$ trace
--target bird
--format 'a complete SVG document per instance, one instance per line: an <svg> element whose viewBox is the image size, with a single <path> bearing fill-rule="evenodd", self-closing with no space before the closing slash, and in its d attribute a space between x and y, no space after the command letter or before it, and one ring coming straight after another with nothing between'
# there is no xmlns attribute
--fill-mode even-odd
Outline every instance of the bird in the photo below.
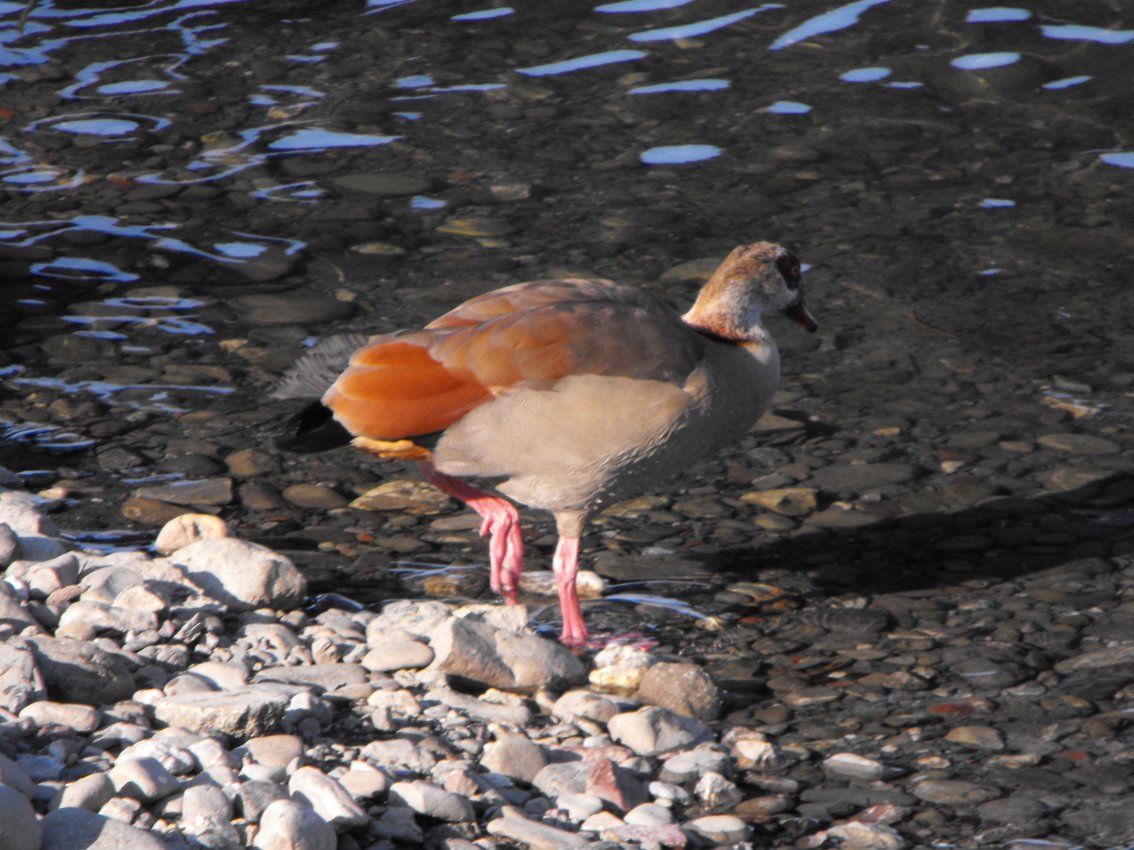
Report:
<svg viewBox="0 0 1134 850"><path fill-rule="evenodd" d="M524 551L517 503L552 513L559 538L551 560L562 616L561 644L577 650L589 640L576 589L581 538L589 518L608 505L655 486L682 469L742 438L767 408L780 382L780 360L776 343L764 325L765 316L779 312L813 333L819 325L804 303L800 261L777 243L758 242L735 247L712 275L684 314L648 290L603 279L547 279L509 285L470 299L421 328L371 336L340 334L317 346L279 382L276 396L323 395L296 417L294 431L277 442L287 450L312 451L350 444L383 460L417 461L424 479L480 514L480 536L488 538L491 587L509 603L517 603Z"/></svg>

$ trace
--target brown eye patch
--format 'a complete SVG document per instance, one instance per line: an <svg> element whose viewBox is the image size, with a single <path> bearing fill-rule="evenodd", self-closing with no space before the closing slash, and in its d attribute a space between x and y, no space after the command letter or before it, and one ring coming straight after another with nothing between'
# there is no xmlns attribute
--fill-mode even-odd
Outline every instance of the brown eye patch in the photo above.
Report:
<svg viewBox="0 0 1134 850"><path fill-rule="evenodd" d="M799 287L801 280L801 267L798 258L793 254L789 252L785 252L776 258L775 265L785 280L789 289L795 290Z"/></svg>

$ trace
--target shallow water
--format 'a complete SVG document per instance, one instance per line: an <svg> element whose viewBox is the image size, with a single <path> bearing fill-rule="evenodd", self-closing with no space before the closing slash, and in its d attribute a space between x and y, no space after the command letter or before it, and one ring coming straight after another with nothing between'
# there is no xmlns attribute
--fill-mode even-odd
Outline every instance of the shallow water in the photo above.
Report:
<svg viewBox="0 0 1134 850"><path fill-rule="evenodd" d="M692 292L687 283L658 284L661 274L684 260L721 255L738 242L766 238L791 243L809 263L808 283L838 358L823 367L853 388L861 372L908 362L919 376L961 357L1041 405L1053 374L1078 374L1088 390L1065 402L1103 418L1125 416L1132 404L1122 389L1094 390L1131 363L1128 272L1134 241L1134 138L1130 116L1134 29L1120 6L1102 2L977 6L952 0L927 6L878 0L745 4L700 0L500 6L421 0L313 4L267 0L165 0L90 6L42 0L31 5L0 1L0 355L4 385L33 412L62 397L91 400L111 420L158 424L134 440L164 440L163 423L225 403L255 404L305 340L329 332L341 316L383 330L427 320L468 295L515 280L562 272L598 274L663 288L679 302ZM78 420L10 432L8 438L75 455L92 445ZM279 292L320 298L318 311L279 316L247 299ZM923 335L907 342L882 327L888 321ZM98 474L141 477L146 470L107 468ZM786 348L808 349L786 332Z"/></svg>

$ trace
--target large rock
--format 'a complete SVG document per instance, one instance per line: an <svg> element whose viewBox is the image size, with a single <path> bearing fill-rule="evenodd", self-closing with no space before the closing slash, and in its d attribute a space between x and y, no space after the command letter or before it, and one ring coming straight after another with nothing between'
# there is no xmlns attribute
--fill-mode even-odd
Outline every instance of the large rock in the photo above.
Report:
<svg viewBox="0 0 1134 850"><path fill-rule="evenodd" d="M0 629L8 634L31 633L42 633L42 629L26 608L6 592L7 586L0 588Z"/></svg>
<svg viewBox="0 0 1134 850"><path fill-rule="evenodd" d="M11 788L0 785L0 850L38 850L42 840L42 831L34 809L26 796Z"/></svg>
<svg viewBox="0 0 1134 850"><path fill-rule="evenodd" d="M715 720L719 715L722 703L719 690L708 673L697 665L688 663L660 662L650 667L644 674L636 695L641 702L667 708L681 715L702 720Z"/></svg>
<svg viewBox="0 0 1134 850"><path fill-rule="evenodd" d="M34 637L28 639L36 664L42 675L50 697L58 701L93 705L116 702L129 698L136 689L133 673L134 664L128 656L109 651L88 641L66 638Z"/></svg>
<svg viewBox="0 0 1134 850"><path fill-rule="evenodd" d="M220 733L239 740L268 734L274 731L282 719L291 699L284 689L254 685L221 692L207 691L174 694L160 701L155 708L155 718L170 726L178 726L204 733Z"/></svg>
<svg viewBox="0 0 1134 850"><path fill-rule="evenodd" d="M212 597L237 610L246 610L264 607L288 609L300 605L307 593L306 579L290 560L263 546L233 538L212 538L193 543L180 549L170 556L170 560L186 568L190 580Z"/></svg>
<svg viewBox="0 0 1134 850"><path fill-rule="evenodd" d="M46 684L37 665L31 646L24 641L0 642L0 707L16 714L30 703L47 698Z"/></svg>
<svg viewBox="0 0 1134 850"><path fill-rule="evenodd" d="M528 633L501 630L475 616L447 620L433 631L430 642L436 658L428 669L453 675L487 687L528 690L544 687L560 688L585 680L586 671L581 662L560 644Z"/></svg>
<svg viewBox="0 0 1134 850"><path fill-rule="evenodd" d="M18 538L18 551L21 558L31 561L42 561L57 557L65 552L66 548L59 540L55 539L59 532L54 523L40 512L32 495L23 491L5 490L0 492L0 522L7 526Z"/></svg>
<svg viewBox="0 0 1134 850"><path fill-rule="evenodd" d="M43 838L41 850L170 850L171 846L156 833L134 827L120 821L78 808L59 808L45 817L42 822Z"/></svg>
<svg viewBox="0 0 1134 850"><path fill-rule="evenodd" d="M304 766L295 771L288 783L288 790L293 799L306 804L336 831L344 831L364 825L369 821L369 816L353 799L347 791L334 779L313 766Z"/></svg>
<svg viewBox="0 0 1134 850"><path fill-rule="evenodd" d="M679 715L665 708L652 706L617 715L610 720L608 727L611 737L640 755L651 756L713 740L712 731L699 721Z"/></svg>
<svg viewBox="0 0 1134 850"><path fill-rule="evenodd" d="M260 850L336 850L337 838L334 829L311 809L301 803L291 800L276 800L265 809L260 819L260 827L252 846Z"/></svg>
<svg viewBox="0 0 1134 850"><path fill-rule="evenodd" d="M470 822L475 820L475 814L472 804L463 796L446 790L424 780L394 782L388 791L391 805L403 805L426 817L451 822Z"/></svg>

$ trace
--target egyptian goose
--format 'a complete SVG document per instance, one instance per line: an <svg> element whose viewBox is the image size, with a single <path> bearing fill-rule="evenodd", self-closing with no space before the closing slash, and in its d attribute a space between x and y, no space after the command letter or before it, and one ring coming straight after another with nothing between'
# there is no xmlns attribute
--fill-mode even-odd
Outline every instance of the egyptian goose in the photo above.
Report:
<svg viewBox="0 0 1134 850"><path fill-rule="evenodd" d="M563 279L520 283L475 297L420 329L370 337L350 355L348 366L303 416L297 436L280 444L298 450L320 449L348 442L382 459L417 460L425 479L475 510L483 519L479 533L489 538L492 589L515 603L524 553L517 509L510 501L472 486L462 478L486 479L511 500L554 513L559 539L552 561L562 612L562 643L575 648L588 640L575 585L581 534L591 513L649 487L743 436L765 410L778 386L780 367L777 346L762 323L765 314L779 311L813 332L817 323L803 305L799 260L781 246L763 242L735 248L700 292L692 308L682 316L653 293L605 280ZM300 395L360 338L344 338L301 360L276 393L283 396Z"/></svg>

